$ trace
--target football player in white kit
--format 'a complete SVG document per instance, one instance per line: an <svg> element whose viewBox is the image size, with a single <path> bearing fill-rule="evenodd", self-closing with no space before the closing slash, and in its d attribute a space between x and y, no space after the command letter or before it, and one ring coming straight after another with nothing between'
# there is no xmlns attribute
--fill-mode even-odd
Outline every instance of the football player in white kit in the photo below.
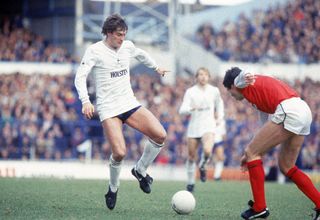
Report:
<svg viewBox="0 0 320 220"><path fill-rule="evenodd" d="M198 68L196 75L197 84L186 90L179 112L181 114L186 114L190 115L190 118L187 131L188 159L187 160L187 190L191 192L193 191L195 182L195 175L198 147L201 141L203 151L199 165L200 177L201 181L206 182L206 163L210 159L215 137L216 126L224 122L224 105L218 88L209 84L210 74L206 68Z"/></svg>
<svg viewBox="0 0 320 220"><path fill-rule="evenodd" d="M149 140L140 159L131 171L133 176L139 181L140 188L146 193L152 192L150 186L153 180L146 172L146 170L156 157L164 143L166 136L166 131L155 116L138 102L131 87L130 80L130 59L135 58L148 67L153 69L159 74L164 76L168 71L158 67L155 61L144 51L135 47L133 43L125 39L128 28L124 20L120 15L115 14L108 17L105 21L102 28L102 34L106 35L105 39L91 45L87 49L82 59L76 74L75 83L82 105L82 112L88 120L93 117L94 107L89 99L86 83L86 80L89 73L94 74L96 90L96 110L98 114L104 130L107 139L110 143L112 150L109 167L110 171L109 187L105 198L107 207L112 210L116 204L117 194L120 183L119 176L123 160L126 154L126 147L122 129L124 123L141 132L149 138Z"/></svg>

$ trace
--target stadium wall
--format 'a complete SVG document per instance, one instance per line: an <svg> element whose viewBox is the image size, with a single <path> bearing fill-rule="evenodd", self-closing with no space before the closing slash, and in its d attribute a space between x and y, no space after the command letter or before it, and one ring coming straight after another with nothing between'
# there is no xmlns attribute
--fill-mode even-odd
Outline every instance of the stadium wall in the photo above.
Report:
<svg viewBox="0 0 320 220"><path fill-rule="evenodd" d="M105 180L109 178L109 171L108 162L105 163L101 161L97 162L88 163L77 161L52 162L46 161L0 161L0 177L23 178L52 178L69 179L67 178L76 179L101 179ZM148 170L149 174L155 179L163 181L185 181L187 178L184 165L176 166L178 165L164 165L158 164L151 166ZM224 168L222 175L222 180L248 180L248 174L241 172L239 168ZM124 180L135 180L131 174L131 170L134 165L133 162L125 161L121 170L120 178ZM213 179L213 174L214 172L213 167L209 167L207 175L209 179ZM197 173L197 177L199 178L199 173Z"/></svg>
<svg viewBox="0 0 320 220"><path fill-rule="evenodd" d="M218 58L210 52L203 49L203 47L188 40L184 38L180 37L177 41L177 54L180 54L177 56L178 62L179 64L182 69L187 69L195 73L198 68L200 67L204 67L208 68L211 73L215 75L220 72L219 71L220 64L221 62L219 58Z"/></svg>
<svg viewBox="0 0 320 220"><path fill-rule="evenodd" d="M1 72L0 74L13 74L18 72L24 74L33 74L35 73L42 74L59 75L70 74L73 70L74 65L73 65L69 63L61 64L49 63L29 62L0 62L0 68Z"/></svg>
<svg viewBox="0 0 320 220"><path fill-rule="evenodd" d="M88 163L73 161L58 162L38 161L0 161L0 177L6 177L29 178L35 177L38 178L56 178L89 179L104 179L104 180L109 178L109 168L108 163L99 162L93 163ZM185 168L184 166L157 165L150 168L150 175L159 180L173 180L177 181L186 179ZM131 174L131 170L134 164L127 161L123 165L121 173L119 178L126 180L135 180Z"/></svg>
<svg viewBox="0 0 320 220"><path fill-rule="evenodd" d="M109 178L109 173L108 162L98 162L88 163L76 161L55 162L41 161L0 161L0 178L39 178L82 179L100 179L105 180ZM158 165L160 164L151 166L148 170L151 176L160 181L186 181L187 177L186 176L185 166L183 165L178 166L174 165ZM248 180L248 173L243 173L238 167L234 168L229 167L224 169L221 176L222 180L235 180L239 181L244 180ZM132 162L125 161L121 170L120 178L124 180L135 180L131 174L131 170L134 165ZM320 172L307 172L313 182L318 183L320 182ZM213 175L214 171L213 167L209 167L207 174L208 179L213 179ZM199 173L197 173L197 178L199 178ZM278 181L279 183L283 183L283 181Z"/></svg>

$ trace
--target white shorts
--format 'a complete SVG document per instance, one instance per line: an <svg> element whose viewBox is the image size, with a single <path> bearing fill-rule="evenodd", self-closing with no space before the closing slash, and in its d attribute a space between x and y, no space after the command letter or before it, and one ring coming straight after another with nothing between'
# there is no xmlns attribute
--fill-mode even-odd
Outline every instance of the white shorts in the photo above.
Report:
<svg viewBox="0 0 320 220"><path fill-rule="evenodd" d="M199 123L195 124L189 124L187 131L187 137L190 138L201 138L207 133L212 133L214 134L216 129L216 125L214 121L211 122L213 123L204 122L203 124L199 125ZM208 121L210 122L209 119Z"/></svg>
<svg viewBox="0 0 320 220"><path fill-rule="evenodd" d="M308 135L310 132L310 127L312 120L312 114L310 109L307 103L301 99L297 97L295 97L282 101L277 107L275 112L272 116L271 114L271 119L274 123L279 124L283 123L285 129L298 135Z"/></svg>

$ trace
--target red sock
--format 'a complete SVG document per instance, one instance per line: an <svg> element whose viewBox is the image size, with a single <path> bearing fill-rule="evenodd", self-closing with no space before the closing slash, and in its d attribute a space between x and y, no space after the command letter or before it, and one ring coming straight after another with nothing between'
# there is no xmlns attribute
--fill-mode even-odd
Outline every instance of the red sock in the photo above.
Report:
<svg viewBox="0 0 320 220"><path fill-rule="evenodd" d="M317 190L309 177L299 169L295 166L294 167L290 169L286 175L288 177L294 182L297 186L309 199L313 201L313 202L316 206L316 209L320 209L320 194L318 190Z"/></svg>
<svg viewBox="0 0 320 220"><path fill-rule="evenodd" d="M258 212L259 212L266 208L264 185L265 175L262 161L263 160L260 159L248 162L247 161L247 166L249 173L250 182L254 201L253 209Z"/></svg>

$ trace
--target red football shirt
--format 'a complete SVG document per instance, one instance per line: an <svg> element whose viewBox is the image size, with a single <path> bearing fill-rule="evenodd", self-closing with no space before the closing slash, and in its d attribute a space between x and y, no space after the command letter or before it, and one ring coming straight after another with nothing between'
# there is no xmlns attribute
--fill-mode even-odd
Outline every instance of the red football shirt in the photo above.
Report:
<svg viewBox="0 0 320 220"><path fill-rule="evenodd" d="M294 97L299 97L298 93L293 89L283 82L275 78L268 76L259 75L255 75L256 79L255 83L244 88L240 90L244 97L251 103L259 110L266 113L273 114L275 111L277 106L284 100Z"/></svg>

